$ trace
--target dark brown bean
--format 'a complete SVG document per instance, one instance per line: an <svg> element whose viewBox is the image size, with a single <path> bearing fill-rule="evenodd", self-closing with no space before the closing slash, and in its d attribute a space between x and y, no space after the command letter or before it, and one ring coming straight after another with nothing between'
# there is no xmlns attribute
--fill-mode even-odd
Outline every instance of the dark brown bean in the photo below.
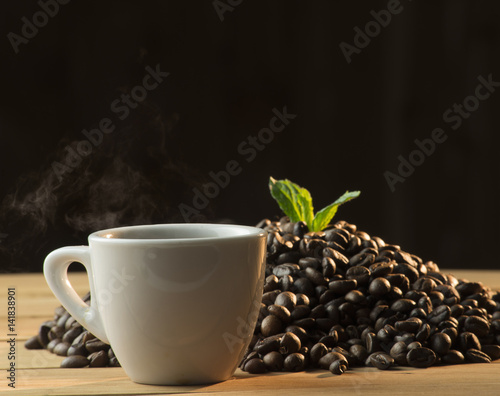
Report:
<svg viewBox="0 0 500 396"><path fill-rule="evenodd" d="M489 333L490 327L488 320L484 319L483 317L475 316L470 316L465 320L464 327L466 331L474 333L478 337L484 337Z"/></svg>
<svg viewBox="0 0 500 396"><path fill-rule="evenodd" d="M268 353L262 359L266 367L269 371L278 372L283 370L284 364L284 359L283 355L276 351L272 351Z"/></svg>
<svg viewBox="0 0 500 396"><path fill-rule="evenodd" d="M438 355L443 356L447 354L451 348L452 342L451 338L446 334L442 333L436 333L431 337L430 341L431 349Z"/></svg>
<svg viewBox="0 0 500 396"><path fill-rule="evenodd" d="M91 367L105 367L107 366L109 361L108 354L106 351L102 350L101 351L95 352L91 354L87 357L90 362L89 365Z"/></svg>
<svg viewBox="0 0 500 396"><path fill-rule="evenodd" d="M369 286L368 290L371 295L379 297L389 293L392 287L390 283L387 279L380 277L373 279Z"/></svg>
<svg viewBox="0 0 500 396"><path fill-rule="evenodd" d="M443 363L452 365L455 364L459 364L463 362L464 362L465 358L463 354L459 351L455 350L449 350L449 352L441 358Z"/></svg>
<svg viewBox="0 0 500 396"><path fill-rule="evenodd" d="M343 374L348 368L347 361L341 360L340 359L332 362L330 366L329 365L329 370L332 374L339 375Z"/></svg>
<svg viewBox="0 0 500 396"><path fill-rule="evenodd" d="M292 372L296 372L304 370L305 366L305 356L300 353L291 353L285 358L284 363L284 370L287 371Z"/></svg>
<svg viewBox="0 0 500 396"><path fill-rule="evenodd" d="M387 353L381 352L376 352L372 354L367 358L367 362L371 365L381 370L385 370L388 369L393 366L395 362L393 358L389 355Z"/></svg>
<svg viewBox="0 0 500 396"><path fill-rule="evenodd" d="M328 286L330 290L331 290L337 294L342 295L344 295L350 291L356 288L357 284L357 281L353 279L349 280L339 280L331 281Z"/></svg>
<svg viewBox="0 0 500 396"><path fill-rule="evenodd" d="M346 365L347 363L348 365L346 357L342 354L338 352L330 352L320 358L318 362L319 366L324 369L329 369L330 365L335 361L337 360L341 360L345 361Z"/></svg>
<svg viewBox="0 0 500 396"><path fill-rule="evenodd" d="M281 332L283 327L283 324L279 318L273 315L268 315L262 320L261 327L261 332L264 337L268 337L277 334ZM87 348L88 350L88 345Z"/></svg>
<svg viewBox="0 0 500 396"><path fill-rule="evenodd" d="M275 316L283 323L289 323L291 319L291 314L289 310L285 307L280 305L273 304L273 305L268 306L267 309L269 313Z"/></svg>
<svg viewBox="0 0 500 396"><path fill-rule="evenodd" d="M26 349L32 349L30 350L38 349L42 349L44 348L39 339L38 336L34 336L30 338L24 344Z"/></svg>
<svg viewBox="0 0 500 396"><path fill-rule="evenodd" d="M70 356L65 358L61 363L60 367L63 368L80 368L88 366L90 363L86 356L75 355L74 356Z"/></svg>
<svg viewBox="0 0 500 396"><path fill-rule="evenodd" d="M110 346L107 344L96 338L94 338L85 342L85 347L89 353L97 352L101 350L108 350Z"/></svg>
<svg viewBox="0 0 500 396"><path fill-rule="evenodd" d="M252 374L259 374L264 373L268 370L262 359L258 358L254 358L247 361L244 366L244 370Z"/></svg>
<svg viewBox="0 0 500 396"><path fill-rule="evenodd" d="M280 352L284 353L285 354L289 354L297 352L301 349L301 342L298 336L293 333L289 332L286 332L281 339L280 344Z"/></svg>
<svg viewBox="0 0 500 396"><path fill-rule="evenodd" d="M67 352L70 346L70 344L66 342L59 342L53 349L53 353L60 356L67 356Z"/></svg>
<svg viewBox="0 0 500 396"><path fill-rule="evenodd" d="M424 347L418 347L416 348L410 349L406 357L407 361L410 366L420 368L424 368L432 366L436 362L436 357L435 353L431 349Z"/></svg>
<svg viewBox="0 0 500 396"><path fill-rule="evenodd" d="M498 345L482 345L481 350L481 351L485 353L489 356L491 360L495 360L500 359L500 346Z"/></svg>
<svg viewBox="0 0 500 396"><path fill-rule="evenodd" d="M467 350L465 354L465 358L468 362L475 363L491 363L491 358L485 353L479 350L470 348L472 349Z"/></svg>

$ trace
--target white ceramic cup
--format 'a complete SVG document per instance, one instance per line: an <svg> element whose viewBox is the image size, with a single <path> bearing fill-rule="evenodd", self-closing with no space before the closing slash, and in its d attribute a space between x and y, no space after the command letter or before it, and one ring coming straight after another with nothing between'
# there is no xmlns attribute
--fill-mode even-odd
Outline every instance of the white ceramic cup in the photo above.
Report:
<svg viewBox="0 0 500 396"><path fill-rule="evenodd" d="M259 312L265 274L266 232L258 228L233 225L209 224L167 224L124 227L95 232L89 236L89 246L64 247L49 253L44 264L44 273L49 287L71 315L95 336L110 344L118 360L129 377L135 382L149 384L178 385L212 383L226 380L233 375L250 341ZM72 262L80 262L85 266L89 279L92 303L88 306L76 293L68 280L67 269Z"/></svg>

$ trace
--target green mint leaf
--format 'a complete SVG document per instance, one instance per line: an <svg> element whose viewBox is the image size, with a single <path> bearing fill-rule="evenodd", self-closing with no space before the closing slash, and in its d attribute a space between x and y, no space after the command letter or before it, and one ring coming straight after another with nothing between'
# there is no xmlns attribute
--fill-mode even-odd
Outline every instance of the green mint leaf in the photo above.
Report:
<svg viewBox="0 0 500 396"><path fill-rule="evenodd" d="M312 223L312 227L309 229L316 232L320 231L326 227L330 222L336 213L339 206L344 203L352 199L356 198L360 195L360 191L355 191L351 192L347 191L333 203L324 208L318 212L316 214Z"/></svg>
<svg viewBox="0 0 500 396"><path fill-rule="evenodd" d="M311 196L308 190L288 180L277 180L271 177L270 176L269 185L271 194L278 204L283 212L289 217L291 222L304 221L310 226L312 223L314 218L312 202Z"/></svg>

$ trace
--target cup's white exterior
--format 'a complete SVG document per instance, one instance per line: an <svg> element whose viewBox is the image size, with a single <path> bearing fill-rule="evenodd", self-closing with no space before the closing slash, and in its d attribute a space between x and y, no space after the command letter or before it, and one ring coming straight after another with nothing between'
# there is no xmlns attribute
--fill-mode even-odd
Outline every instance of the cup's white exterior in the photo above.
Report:
<svg viewBox="0 0 500 396"><path fill-rule="evenodd" d="M69 312L96 336L110 343L119 361L129 377L138 383L175 385L211 383L225 380L232 376L250 340L260 307L265 270L265 232L253 227L207 224L172 224L164 225L127 227L97 232L89 236L90 261L85 256L85 247L65 248L55 251L47 257L44 268L48 284ZM92 302L91 308L80 300L76 302L64 279L69 262L83 261L89 274ZM78 250L73 257L71 248Z"/></svg>

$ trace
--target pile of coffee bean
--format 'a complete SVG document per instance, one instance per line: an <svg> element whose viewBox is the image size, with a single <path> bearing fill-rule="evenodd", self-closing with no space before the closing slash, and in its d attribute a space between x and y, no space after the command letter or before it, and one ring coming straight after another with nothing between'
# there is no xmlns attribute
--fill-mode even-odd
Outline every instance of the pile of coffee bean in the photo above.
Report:
<svg viewBox="0 0 500 396"><path fill-rule="evenodd" d="M258 225L268 231L266 276L262 301L258 320L250 347L240 365L243 370L252 373L263 373L267 371L299 371L309 368L329 369L333 374L341 374L351 367L365 365L387 370L396 365L423 368L438 364L487 363L500 358L500 292L493 293L480 283L462 280L440 272L436 264L404 251L398 246L385 243L382 239L359 230L353 225L341 220L322 232L310 232L304 222L292 223L285 217L277 221L264 220Z"/></svg>
<svg viewBox="0 0 500 396"><path fill-rule="evenodd" d="M252 340L240 365L241 369L250 373L263 373L269 371L300 371L311 368L322 368L340 375L351 367L367 365L386 370L396 365L424 368L437 364L487 363L500 358L500 292L494 293L480 283L459 279L441 272L436 264L404 251L399 246L385 243L382 239L359 230L353 225L341 220L322 232L310 232L304 222L293 223L284 217L277 221L264 220L257 225L268 231L266 277L259 316ZM91 367L120 366L111 348L84 329L60 306L53 320L43 323L38 334L26 342L26 347L31 349L44 348L65 358L60 367Z"/></svg>
<svg viewBox="0 0 500 396"><path fill-rule="evenodd" d="M28 349L46 349L55 354L62 356L67 356L61 363L61 367L66 368L95 367L119 367L120 365L109 345L101 341L83 327L61 306L55 309L53 320L47 321L41 324L38 334L32 337L26 341L25 346ZM90 303L90 292L83 298L86 303Z"/></svg>

